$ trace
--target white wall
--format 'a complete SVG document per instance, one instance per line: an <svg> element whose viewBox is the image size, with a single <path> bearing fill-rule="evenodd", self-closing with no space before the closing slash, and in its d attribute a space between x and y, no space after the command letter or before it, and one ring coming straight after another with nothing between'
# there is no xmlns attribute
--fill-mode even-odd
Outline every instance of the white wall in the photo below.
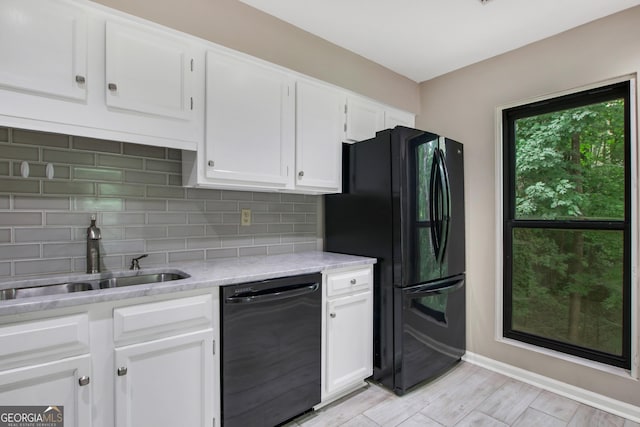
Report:
<svg viewBox="0 0 640 427"><path fill-rule="evenodd" d="M499 278L496 266L496 221L501 215L496 209L496 196L501 183L495 178L496 134L496 107L527 99L568 90L640 71L640 6L625 11L426 82L420 84L421 112L417 119L417 127L443 134L465 143L465 184L467 233L468 323L468 347L469 351L629 403L640 406L640 384L627 375L596 369L496 341L496 316L501 308L496 302L496 289Z"/></svg>

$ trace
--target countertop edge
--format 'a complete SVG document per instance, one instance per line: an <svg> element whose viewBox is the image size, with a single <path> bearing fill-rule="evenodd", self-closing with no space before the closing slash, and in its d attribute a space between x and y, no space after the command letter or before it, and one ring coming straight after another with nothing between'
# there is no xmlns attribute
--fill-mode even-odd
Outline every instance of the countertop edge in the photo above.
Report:
<svg viewBox="0 0 640 427"><path fill-rule="evenodd" d="M362 266L375 264L377 259L350 255L314 251L295 254L289 254L216 259L217 260L176 263L167 264L164 269L180 270L190 275L189 278L174 281L88 291L76 293L43 296L4 301L0 301L0 316L4 316L90 304L203 289L297 275L322 272L329 270ZM33 286L51 278L36 277L27 279L18 278L14 280L0 282L0 288ZM82 280L90 275L70 274L55 276L56 280L63 281ZM138 270L142 273L160 271L162 267L155 266Z"/></svg>

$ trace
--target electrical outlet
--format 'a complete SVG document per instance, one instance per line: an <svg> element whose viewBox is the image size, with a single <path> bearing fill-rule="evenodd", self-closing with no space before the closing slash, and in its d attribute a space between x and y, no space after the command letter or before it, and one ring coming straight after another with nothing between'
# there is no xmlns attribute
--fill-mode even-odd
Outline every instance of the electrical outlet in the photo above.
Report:
<svg viewBox="0 0 640 427"><path fill-rule="evenodd" d="M241 226L250 226L251 224L251 210L249 209L241 209Z"/></svg>

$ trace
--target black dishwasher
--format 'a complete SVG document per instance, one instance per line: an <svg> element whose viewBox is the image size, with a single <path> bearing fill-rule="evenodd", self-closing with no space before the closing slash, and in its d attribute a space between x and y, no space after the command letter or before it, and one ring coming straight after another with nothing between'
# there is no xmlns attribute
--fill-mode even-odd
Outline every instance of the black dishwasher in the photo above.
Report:
<svg viewBox="0 0 640 427"><path fill-rule="evenodd" d="M321 388L321 328L322 274L310 274L221 287L221 340L222 423L224 427L273 427L310 409L320 402Z"/></svg>

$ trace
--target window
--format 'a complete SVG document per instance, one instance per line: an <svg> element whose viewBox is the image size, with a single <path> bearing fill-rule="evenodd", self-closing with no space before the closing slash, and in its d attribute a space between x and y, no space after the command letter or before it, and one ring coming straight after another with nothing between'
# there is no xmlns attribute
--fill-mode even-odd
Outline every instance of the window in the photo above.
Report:
<svg viewBox="0 0 640 427"><path fill-rule="evenodd" d="M504 291L503 336L623 368L630 369L631 202L630 141L630 81L503 110L504 211L503 216Z"/></svg>

